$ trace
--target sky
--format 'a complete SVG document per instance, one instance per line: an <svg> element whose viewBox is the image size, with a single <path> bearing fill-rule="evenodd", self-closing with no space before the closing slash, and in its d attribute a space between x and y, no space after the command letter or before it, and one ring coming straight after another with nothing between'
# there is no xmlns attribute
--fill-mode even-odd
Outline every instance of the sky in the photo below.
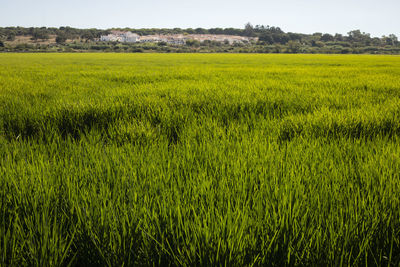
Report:
<svg viewBox="0 0 400 267"><path fill-rule="evenodd" d="M205 28L226 27L243 28L247 21L254 25L264 25L277 26L286 32L311 33L317 32L346 34L352 30L359 29L363 32L379 37L393 33L400 37L400 0L271 0L166 0L38 0L0 0L0 27L12 26L35 27L52 27L69 26L79 28L95 28L104 29L116 27L143 28Z"/></svg>

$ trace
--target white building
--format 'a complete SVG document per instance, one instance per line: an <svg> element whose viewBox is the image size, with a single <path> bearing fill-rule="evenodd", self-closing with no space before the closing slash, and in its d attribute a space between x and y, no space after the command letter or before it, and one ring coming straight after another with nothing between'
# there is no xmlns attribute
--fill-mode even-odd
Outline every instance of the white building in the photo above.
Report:
<svg viewBox="0 0 400 267"><path fill-rule="evenodd" d="M122 42L138 42L140 40L140 36L134 33L130 32L126 32L122 37Z"/></svg>
<svg viewBox="0 0 400 267"><path fill-rule="evenodd" d="M208 41L212 41L221 42L232 44L237 43L245 43L249 42L253 40L257 41L257 38L239 36L227 35L200 34L191 34L187 35L177 34L164 35L160 34L140 36L134 33L130 32L116 31L112 31L111 34L104 36L100 36L100 41L109 42L122 42L133 43L140 42L144 43L148 42L152 43L165 42L171 44L179 45L183 45L188 40L196 40L200 42Z"/></svg>
<svg viewBox="0 0 400 267"><path fill-rule="evenodd" d="M109 42L129 42L131 43L138 42L140 38L140 36L134 33L130 32L112 31L111 34L102 36L100 37L100 41Z"/></svg>

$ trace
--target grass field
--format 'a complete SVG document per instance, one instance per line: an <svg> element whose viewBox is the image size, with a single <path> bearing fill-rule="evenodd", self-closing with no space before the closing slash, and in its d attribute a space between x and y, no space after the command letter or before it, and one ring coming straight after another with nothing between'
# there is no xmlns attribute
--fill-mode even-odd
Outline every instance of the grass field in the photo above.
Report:
<svg viewBox="0 0 400 267"><path fill-rule="evenodd" d="M314 266L367 265L400 266L400 57L392 56L274 55L126 54L0 54L0 266L156 266L174 265L207 266L259 266L310 265Z"/></svg>

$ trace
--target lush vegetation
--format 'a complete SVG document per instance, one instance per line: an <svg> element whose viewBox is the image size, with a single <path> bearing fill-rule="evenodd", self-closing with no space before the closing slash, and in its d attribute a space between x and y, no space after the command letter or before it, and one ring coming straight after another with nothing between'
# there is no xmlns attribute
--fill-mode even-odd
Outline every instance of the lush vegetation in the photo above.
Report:
<svg viewBox="0 0 400 267"><path fill-rule="evenodd" d="M201 28L193 29L133 29L129 28L104 30L92 29L77 29L69 27L51 28L36 28L10 27L0 28L0 51L11 52L80 52L84 51L125 52L160 52L171 53L175 52L226 53L317 53L340 54L400 54L400 43L397 36L392 34L378 38L357 30L350 31L347 35L337 34L333 35L326 33L305 34L285 32L280 28L260 25L253 26L248 23L243 29L225 28L219 28L205 29ZM188 42L184 45L176 45L163 43L155 44L147 44L139 43L123 44L115 42L98 42L99 36L108 34L112 30L132 31L140 35L165 34L219 34L257 37L258 41L251 42L244 44L229 44L211 41L201 43L197 42Z"/></svg>
<svg viewBox="0 0 400 267"><path fill-rule="evenodd" d="M86 54L0 54L0 266L114 266L189 265L209 266L358 265L399 266L400 257L400 58L393 56L274 55Z"/></svg>

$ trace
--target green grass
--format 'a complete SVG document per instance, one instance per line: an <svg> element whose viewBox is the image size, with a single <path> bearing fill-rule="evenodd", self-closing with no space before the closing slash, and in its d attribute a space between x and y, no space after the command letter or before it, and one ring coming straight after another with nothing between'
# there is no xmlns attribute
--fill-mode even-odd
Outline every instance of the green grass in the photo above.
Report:
<svg viewBox="0 0 400 267"><path fill-rule="evenodd" d="M0 266L156 266L175 265L198 266L260 266L308 265L315 266L366 265L400 266L400 56L378 56L279 55L117 54L0 54Z"/></svg>

